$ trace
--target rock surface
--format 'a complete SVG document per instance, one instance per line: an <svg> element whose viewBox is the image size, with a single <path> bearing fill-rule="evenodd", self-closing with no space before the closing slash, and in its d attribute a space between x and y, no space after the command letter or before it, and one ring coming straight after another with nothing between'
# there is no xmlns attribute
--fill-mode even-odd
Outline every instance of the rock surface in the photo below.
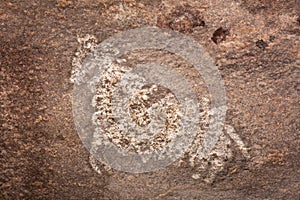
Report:
<svg viewBox="0 0 300 200"><path fill-rule="evenodd" d="M0 2L0 153L0 199L298 199L300 184L299 86L300 74L300 18L299 1L295 0L284 1L224 0L185 1L137 0L116 1L104 0L11 1L5 0ZM228 108L226 123L232 125L250 151L247 160L238 149L238 145L232 144L232 156L212 182L208 183L195 175L195 169L187 164L185 160L155 172L140 174L130 174L116 171L104 170L102 174L95 173L89 162L89 154L82 144L73 124L71 95L73 86L70 80L72 68L72 60L78 46L77 37L90 34L95 36L99 42L121 31L144 26L156 26L181 32L192 37L208 51L221 72L226 87Z"/></svg>

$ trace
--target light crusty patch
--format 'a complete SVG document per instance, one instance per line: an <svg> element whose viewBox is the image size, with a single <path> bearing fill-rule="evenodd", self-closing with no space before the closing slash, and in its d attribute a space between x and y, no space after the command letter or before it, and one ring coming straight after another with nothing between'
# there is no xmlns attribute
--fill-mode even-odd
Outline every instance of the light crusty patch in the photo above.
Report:
<svg viewBox="0 0 300 200"><path fill-rule="evenodd" d="M179 127L179 123L181 115L180 106L175 96L169 91L155 84L146 86L137 91L129 100L129 113L132 121L142 127L150 124L152 109L162 108L166 115L165 122L165 127L150 140L142 142L133 137L125 137L124 130L120 130L118 127L114 126L115 122L113 117L111 108L112 104L111 100L114 89L125 73L132 69L124 64L127 60L117 60L117 62L110 65L107 71L99 82L97 88L97 93L94 97L93 104L97 111L94 116L94 121L105 130L105 133L111 141L118 147L131 151L140 152L151 151L162 148L172 139L172 134L174 134ZM227 163L233 155L231 147L233 140L244 156L249 159L248 149L245 145L232 126L226 125L215 147L206 157L202 157L197 153L203 140L203 136L209 125L210 113L210 101L208 96L204 95L199 101L200 127L199 131L191 147L188 152L189 160L189 165L195 169L194 173L192 176L193 179L200 179L208 183L213 182L218 173L222 171ZM80 74L83 61L85 57L97 47L97 39L91 35L78 38L79 46L73 58L72 63L73 68L72 73L71 80L73 83ZM90 155L90 163L92 167L97 173L101 174L103 170L112 172L111 168L100 162Z"/></svg>
<svg viewBox="0 0 300 200"><path fill-rule="evenodd" d="M70 80L73 83L80 73L82 65L84 59L88 54L89 53L93 51L97 45L98 41L95 36L87 34L87 35L80 37L78 35L77 40L79 44L79 45L72 59L72 72Z"/></svg>
<svg viewBox="0 0 300 200"><path fill-rule="evenodd" d="M179 104L175 97L168 91L160 86L154 84L150 86L146 86L137 91L134 96L129 99L129 111L132 121L142 127L150 123L151 119L151 114L154 115L156 109L162 109L156 114L165 113L165 126L160 130L152 137L140 140L135 137L130 137L122 127L116 125L112 113L112 95L117 83L119 82L122 76L129 68L116 64L112 64L110 68L102 77L97 87L97 92L92 104L96 109L95 122L100 126L101 126L109 140L118 147L127 151L134 151L139 153L161 149L169 143L172 138L172 134L176 134L181 114L179 108Z"/></svg>
<svg viewBox="0 0 300 200"><path fill-rule="evenodd" d="M219 172L223 170L226 164L233 156L233 152L231 148L233 144L232 145L232 141L234 141L246 159L250 157L248 150L240 138L236 133L233 127L229 125L225 125L224 132L221 134L217 143L213 150L206 156L202 157L190 151L190 164L195 168L195 172L192 176L193 179L201 179L207 183L212 183Z"/></svg>

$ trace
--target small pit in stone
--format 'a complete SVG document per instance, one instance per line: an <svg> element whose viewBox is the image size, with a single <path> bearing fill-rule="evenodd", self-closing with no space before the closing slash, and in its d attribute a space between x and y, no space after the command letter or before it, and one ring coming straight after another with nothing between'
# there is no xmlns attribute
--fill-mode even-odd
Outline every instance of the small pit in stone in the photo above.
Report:
<svg viewBox="0 0 300 200"><path fill-rule="evenodd" d="M211 37L212 41L216 44L220 44L219 43L226 40L226 36L229 35L229 30L227 29L223 29L225 28L221 27L217 29L213 34L212 39Z"/></svg>

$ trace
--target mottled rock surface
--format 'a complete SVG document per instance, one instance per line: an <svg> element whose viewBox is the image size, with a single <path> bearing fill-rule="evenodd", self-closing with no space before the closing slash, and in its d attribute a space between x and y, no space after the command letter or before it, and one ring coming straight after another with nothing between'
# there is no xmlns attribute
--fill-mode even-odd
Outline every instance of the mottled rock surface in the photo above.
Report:
<svg viewBox="0 0 300 200"><path fill-rule="evenodd" d="M261 1L251 0L215 0L189 1L153 0L124 0L120 1L100 0L73 0L17 1L1 0L0 5L0 199L299 199L300 177L300 108L299 104L300 56L300 13L298 0ZM208 51L218 67L226 85L228 107L226 123L234 127L236 131L250 151L247 160L232 142L232 157L210 184L198 177L192 178L195 169L183 161L156 172L141 174L131 174L114 171L105 171L100 175L93 170L89 162L89 154L81 142L76 132L72 118L71 97L73 85L70 81L72 66L72 59L78 46L77 37L89 34L94 35L99 42L121 31L144 26L156 26L181 32L192 37Z"/></svg>

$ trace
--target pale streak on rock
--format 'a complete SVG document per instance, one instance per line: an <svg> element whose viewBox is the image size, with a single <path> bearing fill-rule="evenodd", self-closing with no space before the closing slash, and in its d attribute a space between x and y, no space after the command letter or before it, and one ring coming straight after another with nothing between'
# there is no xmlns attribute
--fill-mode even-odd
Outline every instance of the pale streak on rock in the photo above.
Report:
<svg viewBox="0 0 300 200"><path fill-rule="evenodd" d="M246 148L245 145L238 134L236 132L234 128L230 125L225 125L225 130L226 132L230 137L238 146L238 147L242 153L243 155L244 156L249 159L250 158L249 151L248 153L249 149L250 148Z"/></svg>

